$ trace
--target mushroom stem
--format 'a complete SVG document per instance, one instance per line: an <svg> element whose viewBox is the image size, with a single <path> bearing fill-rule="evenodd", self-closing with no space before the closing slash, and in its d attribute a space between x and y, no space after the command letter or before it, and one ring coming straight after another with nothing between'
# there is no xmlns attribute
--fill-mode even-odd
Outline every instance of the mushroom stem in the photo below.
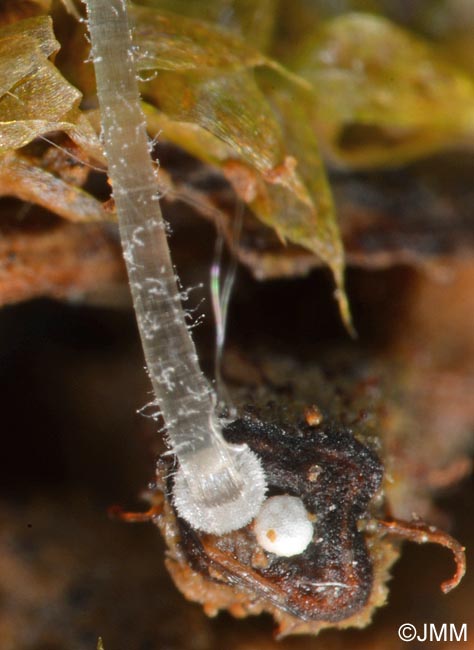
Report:
<svg viewBox="0 0 474 650"><path fill-rule="evenodd" d="M125 0L86 0L89 28L101 115L104 144L130 286L150 379L167 429L168 441L179 461L178 475L192 509L205 532L220 532L240 528L251 520L258 511L265 494L264 474L259 461L247 447L234 447L225 442L215 410L215 395L199 366L195 347L185 322L185 316L167 242L166 225L161 214L155 170L150 156L145 119L140 103L132 41ZM175 498L178 514L193 523L186 512L180 512L182 499ZM226 524L222 526L222 517L227 513Z"/></svg>

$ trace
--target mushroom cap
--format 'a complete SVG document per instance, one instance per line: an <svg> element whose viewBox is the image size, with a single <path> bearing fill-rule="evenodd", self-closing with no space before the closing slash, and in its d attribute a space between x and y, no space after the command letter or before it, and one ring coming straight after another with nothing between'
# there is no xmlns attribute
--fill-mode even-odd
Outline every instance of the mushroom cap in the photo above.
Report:
<svg viewBox="0 0 474 650"><path fill-rule="evenodd" d="M300 498L288 495L281 495L268 498L263 504L254 522L254 531L259 545L265 550L280 556L288 557L302 553L312 540L314 532L313 525L309 518L309 514Z"/></svg>

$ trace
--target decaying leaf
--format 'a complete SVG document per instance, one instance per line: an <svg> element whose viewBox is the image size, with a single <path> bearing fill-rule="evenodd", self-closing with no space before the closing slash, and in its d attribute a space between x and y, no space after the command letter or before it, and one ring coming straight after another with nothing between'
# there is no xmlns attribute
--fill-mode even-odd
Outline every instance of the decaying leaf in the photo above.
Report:
<svg viewBox="0 0 474 650"><path fill-rule="evenodd" d="M218 165L241 199L250 206L254 214L277 232L280 238L303 246L313 252L332 269L338 289L337 295L345 322L350 328L350 314L344 290L343 271L344 266L343 251L329 188L319 156L317 140L309 129L305 105L300 96L296 95L296 106L292 108L292 95L301 90L295 81L287 78L279 65L240 42L236 45L234 36L202 22L136 7L133 12L139 64L145 70L167 70L144 84L144 97L164 114L164 137L190 150L204 161ZM254 75L254 67L266 67L279 77L265 88ZM283 88L271 98L271 87L275 83ZM219 155L219 159L212 155L213 151Z"/></svg>
<svg viewBox="0 0 474 650"><path fill-rule="evenodd" d="M50 16L39 16L15 22L0 28L0 196L11 196L41 206L70 221L85 223L91 231L68 225L30 229L23 223L23 233L11 228L11 223L2 223L2 273L0 300L3 304L42 295L62 297L92 288L95 283L106 283L123 277L120 258L114 245L99 226L89 226L90 221L109 221L112 216L97 199L81 189L90 170L83 165L91 160L103 162L102 149L94 130L79 108L81 93L67 82L49 58L57 52L59 45L55 38ZM63 138L62 144L37 151L28 144L49 134L48 143L55 145L50 139L57 131L68 135L70 140ZM91 246L95 234L96 243Z"/></svg>
<svg viewBox="0 0 474 650"><path fill-rule="evenodd" d="M280 238L302 245L314 252L331 267L335 276L342 315L349 326L350 318L343 282L343 252L330 194L318 156L316 139L300 140L301 153L318 162L317 182L309 190L298 170L299 160L285 143L285 120L293 119L280 113L280 123L253 75L254 66L267 66L281 71L280 66L232 34L200 21L173 14L161 13L142 7L135 7L134 16L139 65L143 71L168 70L144 85L145 97L164 113L168 128L166 135L186 148L191 124L195 125L189 147L194 154L218 166L233 185L241 200L249 204L255 215L277 231ZM0 102L1 151L5 152L20 148L39 136L52 131L64 131L83 150L97 159L101 159L101 150L93 131L84 115L77 108L81 95L75 88L67 83L47 57L58 49L46 17L17 23L16 29L24 40L20 45L30 67L16 68L16 77L5 75L6 88ZM43 29L48 49L39 50L33 29ZM220 158L209 159L209 144L213 139ZM11 28L4 36L4 47L7 52L12 37ZM22 33L26 27L33 33ZM14 67L6 57L5 64Z"/></svg>
<svg viewBox="0 0 474 650"><path fill-rule="evenodd" d="M130 12L134 25L134 39L139 46L137 64L140 70L160 70L185 71L195 70L201 72L234 71L266 64L267 58L256 49L248 45L245 41L229 32L223 31L204 21L183 16L177 13L169 13L161 9L157 11L135 5Z"/></svg>
<svg viewBox="0 0 474 650"><path fill-rule="evenodd" d="M45 16L23 20L2 28L0 32L0 67L1 75L0 98L0 155L23 147L36 138L55 131L62 131L68 134L78 146L98 159L102 158L101 147L94 131L85 117L78 109L81 93L66 81L48 57L58 50L59 46L53 34L51 18Z"/></svg>
<svg viewBox="0 0 474 650"><path fill-rule="evenodd" d="M53 172L54 166L53 156L36 157L18 152L11 152L0 158L0 196L14 196L26 202L33 203L41 206L60 216L73 222L85 223L114 220L114 215L107 211L103 204L80 187L82 178L89 171L83 165L66 163L67 151L52 148L55 156L59 161L59 167L63 176L68 169L70 178L65 178Z"/></svg>
<svg viewBox="0 0 474 650"><path fill-rule="evenodd" d="M341 16L316 27L315 32L301 45L292 62L296 71L312 83L315 95L313 107L313 125L320 138L326 152L336 163L355 166L395 165L448 146L474 144L474 82L468 75L443 60L428 43L396 26L383 17L355 13Z"/></svg>
<svg viewBox="0 0 474 650"><path fill-rule="evenodd" d="M261 52L265 51L271 40L273 33L278 5L278 0L233 0L230 6L228 0L195 0L191 3L187 0L141 0L139 4L162 11L168 11L219 26L242 37L246 43L258 48Z"/></svg>
<svg viewBox="0 0 474 650"><path fill-rule="evenodd" d="M253 370L257 377L254 389L233 386L233 398L247 401L240 418L226 426L225 437L235 443L245 442L261 456L269 481L269 496L288 493L299 496L312 516L315 529L313 541L302 554L287 558L264 552L256 542L252 524L239 531L222 536L207 535L193 529L176 515L171 499L173 475L168 461L163 460L158 467L158 484L149 513L120 515L127 521L152 519L160 528L170 549L166 564L176 584L189 600L200 602L211 617L224 608L237 617L269 611L279 624L278 634L314 634L328 627L365 627L377 608L386 603L389 572L400 551L400 539L441 544L452 550L456 566L452 577L440 585L445 593L458 584L465 572L464 549L451 536L417 519L410 521L413 512L429 514L429 493L441 484L427 483L447 454L434 454L430 442L437 443L436 424L429 422L431 436L426 434L415 455L422 465L409 460L417 439L408 434L401 412L414 414L413 405L407 408L405 400L415 398L418 390L401 378L402 364L387 365L387 360L368 360L360 350L348 364L348 356L329 348L317 354L318 363L303 364L283 357L261 358ZM470 468L466 455L459 455L457 461L464 461L464 472ZM445 475L446 481L456 480L456 473L450 470ZM233 373L238 365L233 361L227 366ZM472 408L464 415L472 423ZM442 405L431 410L442 414ZM439 442L448 451L449 441ZM406 516L408 522L392 518ZM380 457L387 459L383 469ZM317 405L307 408L315 398Z"/></svg>
<svg viewBox="0 0 474 650"><path fill-rule="evenodd" d="M9 215L3 213L0 225L0 306L44 296L59 299L73 299L81 296L103 292L110 293L125 282L125 273L116 234L105 225L94 223L73 223L51 216L44 212L31 215L26 219L12 206Z"/></svg>
<svg viewBox="0 0 474 650"><path fill-rule="evenodd" d="M39 15L40 14L45 14L51 11L53 0L3 0L0 7L0 24L3 25L11 23L15 23L20 20Z"/></svg>
<svg viewBox="0 0 474 650"><path fill-rule="evenodd" d="M241 201L282 240L302 247L266 257L264 251L241 255L261 277L308 269L314 264L311 253L330 266L336 279L342 314L349 323L349 313L343 287L343 251L326 172L320 159L318 139L325 155L345 165L369 166L399 163L464 140L465 146L472 135L473 85L469 77L441 59L428 44L377 15L351 14L322 22L286 59L301 76L297 79L257 48L258 38L242 39L243 26L262 15L269 35L276 14L273 1L258 3L253 10L242 0L228 21L223 20L223 2L216 0L203 7L182 2L172 14L168 2L148 2L149 7L133 6L138 60L144 75L154 77L143 83L143 92L149 103L149 130L222 171ZM21 21L2 28L4 75L0 103L1 151L17 149L38 136L56 130L67 132L85 156L103 161L100 145L84 114L77 109L81 94L66 82L48 58L58 50L47 16ZM61 58L67 70L71 56Z"/></svg>

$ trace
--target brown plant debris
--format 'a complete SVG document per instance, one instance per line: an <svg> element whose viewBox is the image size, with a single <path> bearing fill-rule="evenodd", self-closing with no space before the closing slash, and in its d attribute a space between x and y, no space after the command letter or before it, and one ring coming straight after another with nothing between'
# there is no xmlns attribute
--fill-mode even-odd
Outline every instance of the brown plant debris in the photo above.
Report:
<svg viewBox="0 0 474 650"><path fill-rule="evenodd" d="M377 521L377 527L382 531L386 531L387 535L396 536L421 544L430 543L435 543L445 547L452 551L456 565L456 569L454 574L449 580L445 580L441 585L441 590L446 593L457 587L464 576L466 571L466 563L465 548L456 540L444 531L440 530L434 526L429 526L422 521L403 522L399 520L391 521Z"/></svg>
<svg viewBox="0 0 474 650"><path fill-rule="evenodd" d="M225 608L236 617L269 612L279 624L279 635L310 633L314 634L327 627L363 627L369 623L376 608L385 604L391 567L399 554L401 540L438 544L452 550L457 567L452 577L440 585L445 594L459 584L465 572L465 549L445 531L418 518L403 522L403 518L417 510L430 521L440 517L432 505L433 491L440 486L430 483L433 474L451 453L461 463L459 442L455 437L448 439L437 430L435 411L446 413L446 404L426 405L434 418L432 428L416 441L406 434L407 426L416 431L416 420L427 421L418 404L412 402L418 390L416 382L406 380L409 366L390 364L386 358L377 362L347 350L319 352L319 363L306 366L288 359L263 356L256 365L230 359L228 379L234 387L232 393L237 402L251 398L252 406L245 407L240 418L227 426L224 434L230 443L246 443L261 457L269 480L269 496L285 493L300 497L315 523L314 540L300 556L285 558L266 552L257 544L252 524L239 531L219 537L200 533L178 518L172 504L173 467L171 461L159 461L156 492L151 495L152 507L148 513L122 515L125 521L153 520L159 527L170 550L166 564L178 588L191 600L201 603L209 616ZM447 448L433 454L438 436ZM255 380L257 389L235 387L248 385L249 377ZM443 375L441 368L431 381L438 384ZM423 468L410 459L415 455L424 460ZM304 407L316 396L318 406ZM459 473L450 473L451 483L459 479ZM472 421L471 408L465 418Z"/></svg>
<svg viewBox="0 0 474 650"><path fill-rule="evenodd" d="M28 215L22 220L16 207L17 216L9 218L3 216L0 225L0 304L6 304L45 296L64 299L81 297L90 292L105 290L124 283L124 268L115 232L102 224L76 224L55 218L43 213Z"/></svg>
<svg viewBox="0 0 474 650"><path fill-rule="evenodd" d="M222 608L238 617L265 612L271 613L279 625L278 634L315 633L326 627L364 626L370 620L373 608L384 603L386 592L384 585L389 567L398 554L389 540L380 543L375 554L369 549L365 534L358 530L358 521L368 517L368 504L375 491L380 487L382 468L375 454L359 443L346 431L331 430L325 433L303 425L299 432L265 424L257 419L248 416L233 423L226 431L228 441L245 441L251 448L260 452L270 485L270 495L285 493L300 496L316 521L314 539L305 552L295 558L280 558L262 550L257 543L251 524L241 530L220 537L198 533L177 517L170 502L165 503L165 514L157 522L170 548L167 567L178 587L188 599L200 602L208 615L214 615ZM171 481L163 482L169 474L169 466L160 465L158 483L167 494L171 488ZM306 478L315 464L323 468L317 480L312 482ZM361 480L359 472L366 472L366 480Z"/></svg>
<svg viewBox="0 0 474 650"><path fill-rule="evenodd" d="M161 461L158 466L158 487L166 496L163 515L159 516L155 506L136 520L153 519L159 526L170 548L167 566L176 584L188 599L200 602L210 616L222 609L227 609L237 617L266 612L271 613L279 624L278 635L306 633L314 634L326 627L362 627L370 621L375 608L384 604L389 569L399 552L393 538L403 538L420 543L430 541L446 546L453 551L457 566L455 576L442 584L445 593L458 585L465 571L464 550L453 538L432 526L419 522L383 521L382 492L383 465L371 447L356 439L348 429L333 424L321 425L301 420L296 424L262 421L254 409L248 409L246 415L225 427L225 437L230 443L246 443L262 460L269 482L269 496L288 494L299 496L315 522L314 539L302 554L291 558L278 557L265 551L257 544L252 523L243 529L223 536L207 535L194 530L176 514L171 501L172 476L170 463ZM127 514L123 519L133 521L135 515Z"/></svg>

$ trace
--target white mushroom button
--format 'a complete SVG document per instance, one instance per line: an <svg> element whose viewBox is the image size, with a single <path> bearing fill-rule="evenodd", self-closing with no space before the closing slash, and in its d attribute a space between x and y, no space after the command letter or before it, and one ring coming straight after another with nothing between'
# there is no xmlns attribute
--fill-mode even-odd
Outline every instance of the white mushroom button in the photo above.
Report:
<svg viewBox="0 0 474 650"><path fill-rule="evenodd" d="M288 557L302 553L306 549L313 537L314 530L309 514L300 498L288 495L269 497L262 506L254 522L254 531L259 545L265 550L279 556Z"/></svg>

